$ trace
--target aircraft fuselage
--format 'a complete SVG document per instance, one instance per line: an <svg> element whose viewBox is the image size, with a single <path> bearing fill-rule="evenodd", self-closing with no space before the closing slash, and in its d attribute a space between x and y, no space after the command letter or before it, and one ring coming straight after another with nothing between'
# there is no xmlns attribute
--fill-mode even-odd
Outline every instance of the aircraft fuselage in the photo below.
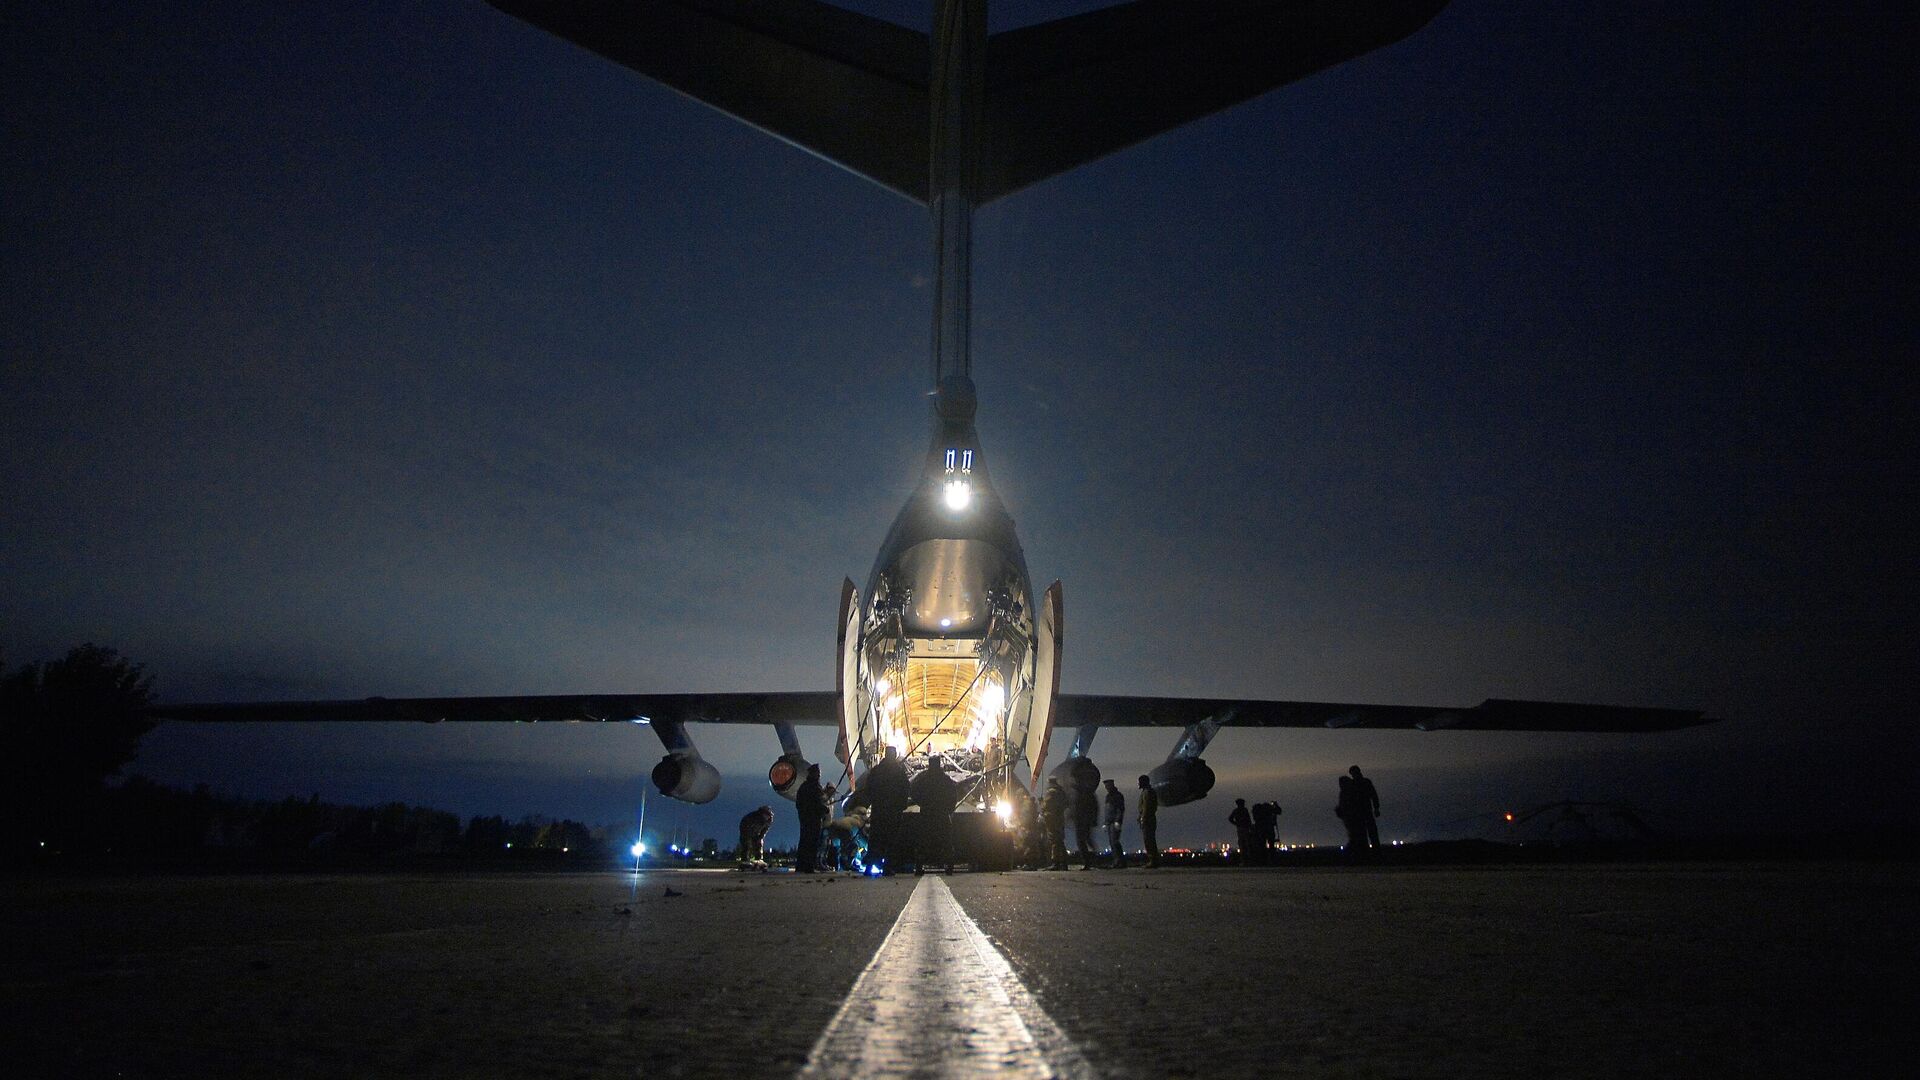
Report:
<svg viewBox="0 0 1920 1080"><path fill-rule="evenodd" d="M858 603L857 629L846 643L851 677L845 686L849 752L870 764L891 744L912 762L937 752L965 773L988 774L1015 764L1026 744L1037 686L1035 612L1031 584L1013 520L994 487L974 426L974 388L965 376L948 376L935 398L934 434L918 484L889 530Z"/></svg>

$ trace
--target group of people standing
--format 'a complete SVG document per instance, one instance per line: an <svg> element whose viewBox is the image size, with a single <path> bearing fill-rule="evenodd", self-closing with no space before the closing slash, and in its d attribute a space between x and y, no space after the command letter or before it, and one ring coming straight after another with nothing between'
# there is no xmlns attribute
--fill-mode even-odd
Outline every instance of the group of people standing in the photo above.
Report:
<svg viewBox="0 0 1920 1080"><path fill-rule="evenodd" d="M866 864L890 875L910 863L918 875L933 866L953 872L952 815L963 791L938 754L911 780L898 750L889 746L850 800L850 811L864 824L867 838ZM1030 869L1065 870L1070 865L1065 830L1071 820L1082 869L1126 867L1123 834L1127 800L1112 779L1104 780L1104 790L1076 775L1067 781L1051 776L1042 799L1036 801L1016 784L1010 791L1018 862ZM1380 846L1377 822L1381 803L1373 782L1354 765L1340 779L1336 812L1347 832L1346 854L1357 859ZM835 787L821 784L818 764L811 766L795 797L801 825L796 870L808 874L823 869L822 844L832 818ZM1242 865L1270 865L1277 851L1277 825L1283 809L1276 801L1249 804L1238 798L1227 820L1235 827ZM1148 868L1158 867L1162 858L1157 842L1158 799L1146 775L1139 776L1136 816ZM762 859L764 839L775 815L764 805L741 819L741 861L751 863ZM1108 850L1103 859L1095 849L1095 831L1103 826Z"/></svg>
<svg viewBox="0 0 1920 1080"><path fill-rule="evenodd" d="M935 866L953 871L952 815L963 794L962 785L948 773L945 761L937 754L931 756L926 767L911 777L897 748L889 745L849 800L849 812L864 821L867 840L865 864L891 876L910 863L918 875ZM797 799L801 820L801 838L796 862L801 873L820 870L819 850L823 831L831 819L832 787L817 795L818 765L810 767L808 781L801 786Z"/></svg>
<svg viewBox="0 0 1920 1080"><path fill-rule="evenodd" d="M847 818L833 818L836 786L822 783L818 764L811 765L795 796L800 832L796 855L796 871L807 874L841 867L851 853L853 832L865 831L865 864L891 874L910 863L918 874L931 866L942 866L950 873L953 867L951 818L963 792L936 754L925 769L910 779L897 749L888 747L882 760L876 764L849 801ZM764 839L775 818L771 808L763 805L741 819L740 861L749 865L764 862ZM830 837L838 841L830 851L825 848Z"/></svg>
<svg viewBox="0 0 1920 1080"><path fill-rule="evenodd" d="M1356 764L1337 780L1339 791L1335 812L1346 830L1347 840L1343 850L1349 858L1360 859L1381 846L1377 823L1380 812L1380 798L1372 780L1364 776ZM1236 799L1235 809L1228 815L1228 822L1235 827L1242 863L1246 865L1270 865L1277 851L1277 822L1283 811L1277 802L1262 802L1249 807L1244 799Z"/></svg>
<svg viewBox="0 0 1920 1080"><path fill-rule="evenodd" d="M1236 799L1234 809L1226 818L1235 828L1242 865L1270 865L1278 849L1277 836L1277 822L1283 811L1278 802L1261 802L1249 807L1244 799Z"/></svg>
<svg viewBox="0 0 1920 1080"><path fill-rule="evenodd" d="M1112 779L1104 780L1104 791L1089 784L1069 783L1056 776L1049 779L1043 798L1035 806L1031 799L1017 800L1015 812L1019 846L1024 865L1032 869L1066 870L1069 858L1064 832L1070 817L1073 826L1082 870L1092 870L1098 862L1114 870L1127 866L1123 838L1127 800ZM1156 868L1161 860L1156 838L1158 799L1146 775L1138 777L1139 796L1136 811L1148 868ZM1095 849L1095 826L1104 827L1108 848L1107 859L1100 860Z"/></svg>

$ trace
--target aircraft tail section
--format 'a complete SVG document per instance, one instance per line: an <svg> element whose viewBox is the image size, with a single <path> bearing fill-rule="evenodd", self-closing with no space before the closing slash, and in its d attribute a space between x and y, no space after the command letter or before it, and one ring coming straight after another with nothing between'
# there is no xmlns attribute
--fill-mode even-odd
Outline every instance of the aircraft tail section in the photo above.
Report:
<svg viewBox="0 0 1920 1080"><path fill-rule="evenodd" d="M1072 17L992 35L987 41L979 148L969 201L974 207L1406 37L1432 20L1448 0L1137 0ZM930 199L931 49L928 35L812 0L490 0L492 5L920 203Z"/></svg>

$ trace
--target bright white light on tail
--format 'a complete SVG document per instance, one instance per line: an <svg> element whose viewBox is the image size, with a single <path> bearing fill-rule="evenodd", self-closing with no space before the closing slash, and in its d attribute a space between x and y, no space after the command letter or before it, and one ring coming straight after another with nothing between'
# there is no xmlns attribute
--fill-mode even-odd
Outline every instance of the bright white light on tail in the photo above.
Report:
<svg viewBox="0 0 1920 1080"><path fill-rule="evenodd" d="M954 511L961 511L967 508L971 500L971 493L970 486L965 479L954 478L946 481L944 492L944 502L947 508Z"/></svg>

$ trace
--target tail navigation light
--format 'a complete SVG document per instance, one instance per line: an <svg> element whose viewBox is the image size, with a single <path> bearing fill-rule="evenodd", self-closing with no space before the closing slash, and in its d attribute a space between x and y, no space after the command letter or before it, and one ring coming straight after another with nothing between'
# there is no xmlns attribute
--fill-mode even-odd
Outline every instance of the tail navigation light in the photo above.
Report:
<svg viewBox="0 0 1920 1080"><path fill-rule="evenodd" d="M970 478L974 450L947 449L944 456L945 474L943 485L943 501L948 510L958 513L967 509L972 499Z"/></svg>

